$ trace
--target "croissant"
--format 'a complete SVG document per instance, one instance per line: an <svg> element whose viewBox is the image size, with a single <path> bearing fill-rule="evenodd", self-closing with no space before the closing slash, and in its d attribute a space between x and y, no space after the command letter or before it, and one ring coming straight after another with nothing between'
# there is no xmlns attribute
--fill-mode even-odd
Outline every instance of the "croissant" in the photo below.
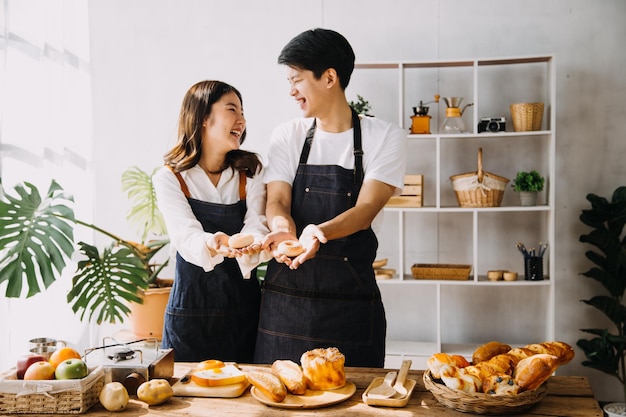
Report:
<svg viewBox="0 0 626 417"><path fill-rule="evenodd" d="M472 363L475 365L482 362L486 361L499 354L507 352L511 349L511 346L505 344L498 341L490 341L478 347L474 352L472 358Z"/></svg>
<svg viewBox="0 0 626 417"><path fill-rule="evenodd" d="M559 365L559 359L557 356L546 354L537 354L521 360L518 364L515 371L514 376L515 383L520 387L521 391L532 390L536 389L551 376Z"/></svg>

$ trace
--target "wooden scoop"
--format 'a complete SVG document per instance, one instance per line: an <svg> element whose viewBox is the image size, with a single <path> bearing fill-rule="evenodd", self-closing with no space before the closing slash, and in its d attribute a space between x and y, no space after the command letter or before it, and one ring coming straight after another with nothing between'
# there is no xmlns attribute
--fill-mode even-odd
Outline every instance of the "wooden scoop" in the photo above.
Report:
<svg viewBox="0 0 626 417"><path fill-rule="evenodd" d="M394 398L400 398L406 396L408 392L404 384L405 384L406 378L408 374L412 361L410 360L403 360L398 375L397 379L394 385L393 384L393 389L396 391L397 395L394 395Z"/></svg>
<svg viewBox="0 0 626 417"><path fill-rule="evenodd" d="M377 399L384 399L392 397L397 392L392 385L396 379L397 373L392 371L387 373L384 379L380 385L370 390L367 395L372 398Z"/></svg>

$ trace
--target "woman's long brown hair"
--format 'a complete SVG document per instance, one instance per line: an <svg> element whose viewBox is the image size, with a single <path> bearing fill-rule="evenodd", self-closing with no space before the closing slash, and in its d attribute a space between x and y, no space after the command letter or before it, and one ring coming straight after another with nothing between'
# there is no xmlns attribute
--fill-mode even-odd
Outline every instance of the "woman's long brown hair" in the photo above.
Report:
<svg viewBox="0 0 626 417"><path fill-rule="evenodd" d="M187 92L182 102L178 124L178 140L175 146L164 155L164 162L175 172L180 172L195 166L201 158L202 146L202 124L211 111L212 105L227 93L234 92L243 103L241 94L236 88L223 82L214 80L206 80L194 84ZM246 176L251 178L263 167L257 154L240 149L230 151L226 155L224 163L216 173L232 168L237 171L245 171ZM244 130L240 139L240 145L244 142L246 134Z"/></svg>

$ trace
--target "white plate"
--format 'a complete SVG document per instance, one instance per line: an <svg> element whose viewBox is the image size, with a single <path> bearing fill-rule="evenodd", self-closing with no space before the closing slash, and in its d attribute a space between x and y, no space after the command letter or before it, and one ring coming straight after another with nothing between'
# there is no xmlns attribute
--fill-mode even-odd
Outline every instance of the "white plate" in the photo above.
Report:
<svg viewBox="0 0 626 417"><path fill-rule="evenodd" d="M271 400L253 386L251 388L251 395L260 402L269 406L281 408L290 408L307 409L324 407L342 402L351 397L356 391L356 387L354 383L348 381L344 387L334 390L307 390L304 395L296 395L288 394L283 402L275 402Z"/></svg>

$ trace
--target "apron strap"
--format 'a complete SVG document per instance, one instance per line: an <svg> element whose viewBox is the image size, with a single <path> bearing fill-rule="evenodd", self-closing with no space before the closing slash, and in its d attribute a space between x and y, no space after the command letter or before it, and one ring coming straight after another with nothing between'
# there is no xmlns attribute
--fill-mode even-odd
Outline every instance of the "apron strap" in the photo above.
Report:
<svg viewBox="0 0 626 417"><path fill-rule="evenodd" d="M239 176L239 196L240 200L246 200L246 188L247 178L244 171L240 171L238 172Z"/></svg>
<svg viewBox="0 0 626 417"><path fill-rule="evenodd" d="M184 180L179 172L175 172L171 166L167 165L168 168L173 172L177 179L181 187L181 189L186 198L190 198L190 193L188 188Z"/></svg>
<svg viewBox="0 0 626 417"><path fill-rule="evenodd" d="M362 184L364 176L363 167L363 155L361 135L360 120L358 115L355 110L351 108L352 112L352 116L354 137L354 151L353 151L355 159L354 164L354 184Z"/></svg>
<svg viewBox="0 0 626 417"><path fill-rule="evenodd" d="M364 177L363 164L363 155L361 130L359 117L355 110L351 108L353 132L353 146L354 150L353 153L355 158L354 163L354 184L361 185ZM316 129L316 119L315 117L310 128L308 129L302 151L300 157L299 164L306 164L309 156L311 146Z"/></svg>

